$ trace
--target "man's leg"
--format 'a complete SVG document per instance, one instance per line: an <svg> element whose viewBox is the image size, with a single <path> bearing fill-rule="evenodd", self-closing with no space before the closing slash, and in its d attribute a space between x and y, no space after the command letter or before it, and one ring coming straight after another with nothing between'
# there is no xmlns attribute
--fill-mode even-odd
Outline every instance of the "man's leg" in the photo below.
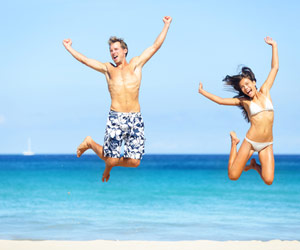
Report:
<svg viewBox="0 0 300 250"><path fill-rule="evenodd" d="M103 160L105 161L105 169L102 177L102 181L108 181L110 176L110 171L111 171L113 167L117 166L126 167L138 167L140 164L140 160L128 158L123 158L125 157L118 158L106 157L104 156L103 147L95 142L90 136L87 136L82 143L78 146L77 151L77 157L80 157L86 150L91 149Z"/></svg>
<svg viewBox="0 0 300 250"><path fill-rule="evenodd" d="M110 177L110 172L111 170L115 165L116 167L119 161L119 158L113 158L107 157L106 161L105 162L105 169L103 173L102 180L103 182L107 182L108 181Z"/></svg>
<svg viewBox="0 0 300 250"><path fill-rule="evenodd" d="M132 133L136 136L129 136L125 139L124 152L124 157L119 158L122 141L123 133L124 132L121 128L118 123L120 119L117 119L117 115L116 112L112 112L109 117L107 124L106 132L103 147L95 142L90 136L86 137L84 141L80 144L77 150L77 156L79 157L88 149L92 149L101 159L105 161L105 169L103 174L102 181L108 181L110 176L110 172L112 168L116 166L127 167L138 167L140 164L140 160L144 152L144 126L143 121L141 116L135 117L134 118L133 124L139 127L135 129L139 131L136 133ZM114 128L114 133L113 135L107 132L112 128ZM105 151L106 156L104 156L104 147Z"/></svg>
<svg viewBox="0 0 300 250"><path fill-rule="evenodd" d="M86 150L91 149L103 160L105 161L105 171L104 171L102 180L106 179L107 182L109 178L109 174L112 168L116 166L127 167L138 167L140 163L140 160L128 158L120 157L122 158L117 158L105 157L103 151L103 147L95 142L90 136L87 136L84 140L79 146L77 150L77 157L80 157Z"/></svg>
<svg viewBox="0 0 300 250"><path fill-rule="evenodd" d="M95 142L90 136L87 136L82 143L78 146L77 151L77 157L80 157L86 150L91 149L103 160L106 161L107 157L105 157L103 151L103 147Z"/></svg>
<svg viewBox="0 0 300 250"><path fill-rule="evenodd" d="M128 158L120 157L122 158L114 158L106 157L105 164L105 169L103 174L102 179L103 182L107 182L109 180L110 176L110 172L112 169L112 168L117 166L124 167L130 167L135 168L139 166L140 164L140 160L139 160Z"/></svg>
<svg viewBox="0 0 300 250"><path fill-rule="evenodd" d="M137 167L140 165L140 160L136 159L128 158L121 157L119 160L119 161L117 166L128 167L136 168Z"/></svg>
<svg viewBox="0 0 300 250"><path fill-rule="evenodd" d="M144 124L143 119L141 115L141 113L136 113L131 115L130 119L131 123L127 125L129 126L129 128L128 132L125 137L124 140L124 157L120 158L119 165L117 166L130 167L138 167L140 164L141 159L144 153L144 146L145 142L144 131Z"/></svg>

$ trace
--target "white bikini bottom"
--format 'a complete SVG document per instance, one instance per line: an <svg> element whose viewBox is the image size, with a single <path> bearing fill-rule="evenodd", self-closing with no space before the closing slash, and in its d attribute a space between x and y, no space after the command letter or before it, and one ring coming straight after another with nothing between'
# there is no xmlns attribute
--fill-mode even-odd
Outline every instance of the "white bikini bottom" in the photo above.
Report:
<svg viewBox="0 0 300 250"><path fill-rule="evenodd" d="M268 146L273 144L273 140L272 142L256 142L251 140L246 137L245 136L245 140L249 142L252 146L255 151L259 152Z"/></svg>

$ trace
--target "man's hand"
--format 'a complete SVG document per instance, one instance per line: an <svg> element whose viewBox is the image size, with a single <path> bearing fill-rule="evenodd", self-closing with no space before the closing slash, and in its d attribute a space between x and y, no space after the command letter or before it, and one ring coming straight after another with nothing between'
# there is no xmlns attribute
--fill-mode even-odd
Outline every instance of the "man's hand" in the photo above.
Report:
<svg viewBox="0 0 300 250"><path fill-rule="evenodd" d="M268 37L264 38L265 42L270 45L272 46L277 45L276 40L275 42L272 38L267 36Z"/></svg>
<svg viewBox="0 0 300 250"><path fill-rule="evenodd" d="M152 46L151 46L145 50L143 52L138 58L137 56L136 67L143 67L148 60L159 50L165 39L172 19L170 16L165 16L163 19L164 25L163 29L154 42Z"/></svg>
<svg viewBox="0 0 300 250"><path fill-rule="evenodd" d="M203 85L200 81L199 86L198 92L201 94L203 89Z"/></svg>
<svg viewBox="0 0 300 250"><path fill-rule="evenodd" d="M173 19L169 16L165 16L163 19L163 22L166 24L170 24L172 20Z"/></svg>
<svg viewBox="0 0 300 250"><path fill-rule="evenodd" d="M65 39L63 40L63 44L67 50L68 47L71 47L72 43L72 40L70 39Z"/></svg>

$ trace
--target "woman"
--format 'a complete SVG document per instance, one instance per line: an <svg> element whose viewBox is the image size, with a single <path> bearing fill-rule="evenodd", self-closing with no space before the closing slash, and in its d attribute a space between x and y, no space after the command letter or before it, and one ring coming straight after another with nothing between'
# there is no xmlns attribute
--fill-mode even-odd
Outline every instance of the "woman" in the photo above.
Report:
<svg viewBox="0 0 300 250"><path fill-rule="evenodd" d="M257 89L255 76L249 67L243 67L240 74L232 76L226 76L224 80L228 86L232 87L238 95L233 98L222 98L212 94L204 90L201 82L199 86L199 93L211 100L222 105L228 105L239 106L243 111L246 120L251 123L251 126L237 153L237 145L240 141L233 130L230 134L231 138L231 148L228 166L228 175L231 180L237 180L244 170L254 169L258 172L265 183L271 185L274 178L273 136L272 131L274 114L270 94L270 90L273 84L278 71L279 66L277 44L272 38L266 36L265 42L272 46L272 59L271 70L266 80L263 84L259 91ZM261 165L257 164L254 158L251 160L250 165L246 166L246 163L255 151L257 151Z"/></svg>

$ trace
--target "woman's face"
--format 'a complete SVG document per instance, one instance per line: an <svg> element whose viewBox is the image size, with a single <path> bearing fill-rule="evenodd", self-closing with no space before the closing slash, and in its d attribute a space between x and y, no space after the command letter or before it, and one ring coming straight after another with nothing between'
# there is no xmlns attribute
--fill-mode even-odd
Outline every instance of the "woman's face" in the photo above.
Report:
<svg viewBox="0 0 300 250"><path fill-rule="evenodd" d="M256 93L257 90L255 84L256 86L256 82L254 81L249 80L251 79L246 78L242 78L242 79L239 83L239 85L241 89L242 92L251 98L253 98Z"/></svg>

